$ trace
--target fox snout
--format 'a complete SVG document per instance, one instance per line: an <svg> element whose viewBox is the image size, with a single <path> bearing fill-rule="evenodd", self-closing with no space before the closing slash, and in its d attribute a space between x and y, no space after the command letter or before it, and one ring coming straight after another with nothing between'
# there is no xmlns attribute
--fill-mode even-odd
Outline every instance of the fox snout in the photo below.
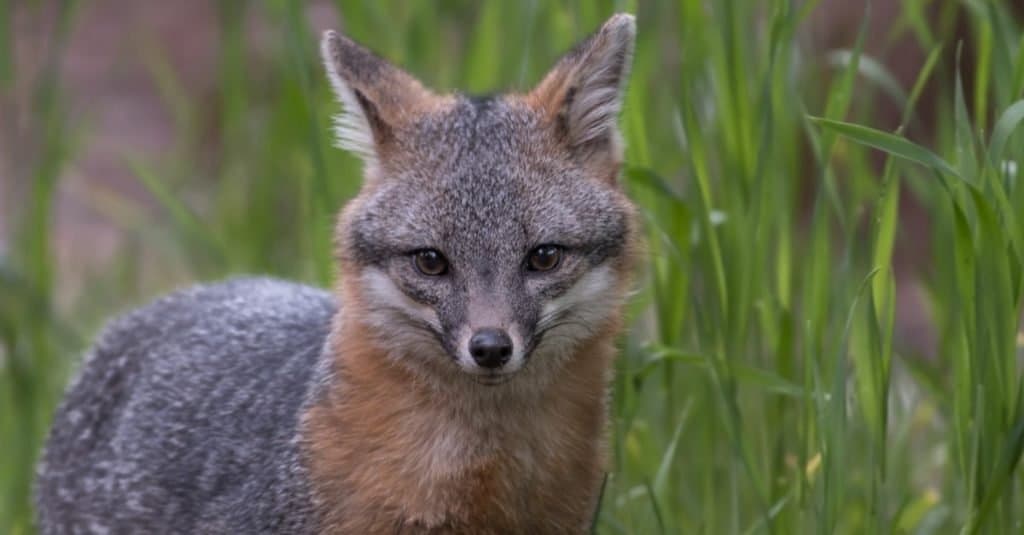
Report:
<svg viewBox="0 0 1024 535"><path fill-rule="evenodd" d="M477 331L468 341L468 350L474 362L482 368L493 370L499 369L508 362L513 350L513 343L510 337L503 329L493 328L485 328Z"/></svg>
<svg viewBox="0 0 1024 535"><path fill-rule="evenodd" d="M529 310L518 309L510 304L511 299L506 293L492 287L487 291L466 289L469 295L464 313L456 315L462 318L461 325L453 324L453 338L450 342L451 355L462 370L476 376L482 376L494 378L518 371L528 358L529 335L532 329ZM522 300L523 294L517 297Z"/></svg>

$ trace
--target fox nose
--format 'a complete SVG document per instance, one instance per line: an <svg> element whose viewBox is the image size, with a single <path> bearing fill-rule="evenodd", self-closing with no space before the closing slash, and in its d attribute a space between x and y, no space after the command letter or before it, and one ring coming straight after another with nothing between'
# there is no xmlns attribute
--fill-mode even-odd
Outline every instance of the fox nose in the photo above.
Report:
<svg viewBox="0 0 1024 535"><path fill-rule="evenodd" d="M505 364L510 358L512 351L512 342L507 333L503 330L495 328L485 328L476 332L469 341L469 351L475 362L483 368L495 369Z"/></svg>

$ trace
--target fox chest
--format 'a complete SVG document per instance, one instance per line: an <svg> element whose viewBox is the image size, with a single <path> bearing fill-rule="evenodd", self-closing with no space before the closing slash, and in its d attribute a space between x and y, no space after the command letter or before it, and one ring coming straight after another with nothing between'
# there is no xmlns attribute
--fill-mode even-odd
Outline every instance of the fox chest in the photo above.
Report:
<svg viewBox="0 0 1024 535"><path fill-rule="evenodd" d="M402 482L392 492L376 494L357 492L349 496L343 508L347 511L337 516L338 521L329 526L328 532L341 533L453 533L498 534L521 533L578 533L583 532L593 500L591 486L581 481L573 484L525 478L493 466L483 466L468 470L463 474L446 481L436 481L426 484L408 481Z"/></svg>
<svg viewBox="0 0 1024 535"><path fill-rule="evenodd" d="M479 455L451 444L437 444L418 450L399 451L384 447L350 456L353 461L346 466L336 466L334 491L321 494L325 533L578 533L583 532L594 508L603 470L599 448L572 449L573 455L541 455L530 446L507 447Z"/></svg>

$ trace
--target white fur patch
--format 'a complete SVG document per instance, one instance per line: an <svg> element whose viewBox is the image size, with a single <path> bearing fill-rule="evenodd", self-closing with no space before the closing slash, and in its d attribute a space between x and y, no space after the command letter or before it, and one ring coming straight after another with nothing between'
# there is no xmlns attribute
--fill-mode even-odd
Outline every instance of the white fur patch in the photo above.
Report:
<svg viewBox="0 0 1024 535"><path fill-rule="evenodd" d="M616 278L610 266L603 265L592 270L579 279L570 289L558 297L544 304L538 329L543 329L548 326L544 323L555 321L563 312L573 309L574 314L590 317L597 317L606 316L610 314L605 305L611 289L616 285Z"/></svg>
<svg viewBox="0 0 1024 535"><path fill-rule="evenodd" d="M435 310L431 307L414 301L400 289L385 271L375 268L368 268L361 273L361 284L366 298L374 316L384 312L382 319L388 322L377 326L387 328L382 332L390 332L396 325L389 321L393 318L385 311L390 310L399 311L407 317L424 323L437 331L441 330L440 321Z"/></svg>
<svg viewBox="0 0 1024 535"><path fill-rule="evenodd" d="M567 291L558 297L544 304L537 327L538 332L550 330L551 336L546 336L541 346L547 349L567 349L577 342L590 336L616 312L621 296L614 290L618 279L610 266L602 265L585 274Z"/></svg>
<svg viewBox="0 0 1024 535"><path fill-rule="evenodd" d="M331 31L324 35L321 45L322 57L327 74L336 96L342 107L342 112L334 117L334 131L336 138L336 146L353 153L363 159L368 171L372 172L378 168L379 164L372 128L353 90L340 76L334 63L334 55L331 50L332 40L337 38Z"/></svg>

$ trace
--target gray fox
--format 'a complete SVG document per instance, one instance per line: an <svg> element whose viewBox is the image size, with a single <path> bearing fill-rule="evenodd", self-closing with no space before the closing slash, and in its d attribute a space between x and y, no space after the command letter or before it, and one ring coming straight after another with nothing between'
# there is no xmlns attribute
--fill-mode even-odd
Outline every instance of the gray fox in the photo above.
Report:
<svg viewBox="0 0 1024 535"><path fill-rule="evenodd" d="M240 279L182 290L111 322L99 337L57 411L37 472L38 524L43 533L578 533L587 530L597 505L606 461L607 395L617 334L638 246L634 207L616 182L623 149L616 125L635 41L634 17L619 13L562 58L532 92L485 97L434 94L411 76L345 37L328 31L321 42L326 71L344 110L335 123L339 146L359 154L365 162L363 190L341 211L336 228L337 285L332 293L273 279Z"/></svg>

